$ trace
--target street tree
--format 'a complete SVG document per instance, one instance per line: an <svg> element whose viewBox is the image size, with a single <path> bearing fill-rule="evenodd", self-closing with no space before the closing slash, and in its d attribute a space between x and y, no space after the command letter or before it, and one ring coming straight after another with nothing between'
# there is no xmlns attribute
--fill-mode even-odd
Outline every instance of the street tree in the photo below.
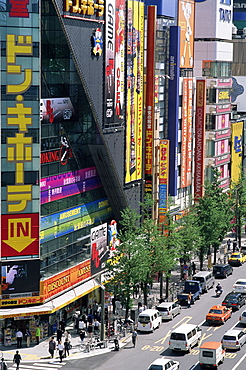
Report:
<svg viewBox="0 0 246 370"><path fill-rule="evenodd" d="M200 268L204 267L203 266L204 255L210 252L210 247L212 247L214 254L214 265L216 262L216 254L221 243L225 235L230 229L231 225L230 223L233 217L231 197L221 188L219 179L220 175L219 170L214 170L214 177L212 182L206 181L204 187L204 196L200 198L196 204L196 209L200 231L201 241L199 250Z"/></svg>

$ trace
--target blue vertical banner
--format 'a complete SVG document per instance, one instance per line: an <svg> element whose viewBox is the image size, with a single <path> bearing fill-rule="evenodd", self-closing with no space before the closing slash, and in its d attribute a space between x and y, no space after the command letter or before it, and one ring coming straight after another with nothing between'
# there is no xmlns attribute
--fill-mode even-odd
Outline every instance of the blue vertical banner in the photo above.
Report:
<svg viewBox="0 0 246 370"><path fill-rule="evenodd" d="M180 26L170 26L170 42L169 65L169 77L170 75L168 90L168 138L170 143L169 152L169 195L173 196L177 196L177 189L178 167L177 160L178 162L178 120L179 98L179 91L180 61Z"/></svg>

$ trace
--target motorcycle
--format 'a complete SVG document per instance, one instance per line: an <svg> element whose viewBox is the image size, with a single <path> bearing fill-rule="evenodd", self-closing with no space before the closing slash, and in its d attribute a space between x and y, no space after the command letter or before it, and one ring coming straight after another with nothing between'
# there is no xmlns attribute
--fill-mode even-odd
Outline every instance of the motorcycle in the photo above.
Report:
<svg viewBox="0 0 246 370"><path fill-rule="evenodd" d="M220 297L223 291L223 289L217 289L216 291L215 289L216 297Z"/></svg>

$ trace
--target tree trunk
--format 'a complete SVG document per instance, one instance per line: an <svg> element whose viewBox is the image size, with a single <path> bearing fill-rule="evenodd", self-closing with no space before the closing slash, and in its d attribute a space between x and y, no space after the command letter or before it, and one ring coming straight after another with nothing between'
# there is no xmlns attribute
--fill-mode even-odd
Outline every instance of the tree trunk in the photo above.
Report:
<svg viewBox="0 0 246 370"><path fill-rule="evenodd" d="M163 272L160 272L159 275L160 289L160 299L163 295Z"/></svg>
<svg viewBox="0 0 246 370"><path fill-rule="evenodd" d="M200 250L199 255L200 269L201 271L203 268L203 263L204 257L203 252L204 251Z"/></svg>
<svg viewBox="0 0 246 370"><path fill-rule="evenodd" d="M215 245L213 246L214 252L214 259L213 263L215 266L217 261L216 261L217 247L217 246Z"/></svg>
<svg viewBox="0 0 246 370"><path fill-rule="evenodd" d="M144 283L144 287L143 291L144 297L144 305L148 306L147 305L148 288L148 284L146 283Z"/></svg>
<svg viewBox="0 0 246 370"><path fill-rule="evenodd" d="M166 275L166 295L165 297L168 301L169 291L169 277L170 276Z"/></svg>

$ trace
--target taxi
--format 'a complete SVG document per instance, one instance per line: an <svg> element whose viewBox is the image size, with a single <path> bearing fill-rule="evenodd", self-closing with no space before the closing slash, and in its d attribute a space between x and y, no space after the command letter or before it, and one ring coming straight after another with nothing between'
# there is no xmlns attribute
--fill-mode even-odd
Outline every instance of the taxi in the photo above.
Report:
<svg viewBox="0 0 246 370"><path fill-rule="evenodd" d="M241 266L245 261L246 263L246 255L243 254L238 252L233 252L235 253L232 253L230 257L228 259L228 263L231 265L237 265Z"/></svg>
<svg viewBox="0 0 246 370"><path fill-rule="evenodd" d="M224 324L224 322L230 318L232 314L232 309L224 306L219 305L215 305L210 309L208 314L206 316L206 321L209 323L219 323Z"/></svg>

